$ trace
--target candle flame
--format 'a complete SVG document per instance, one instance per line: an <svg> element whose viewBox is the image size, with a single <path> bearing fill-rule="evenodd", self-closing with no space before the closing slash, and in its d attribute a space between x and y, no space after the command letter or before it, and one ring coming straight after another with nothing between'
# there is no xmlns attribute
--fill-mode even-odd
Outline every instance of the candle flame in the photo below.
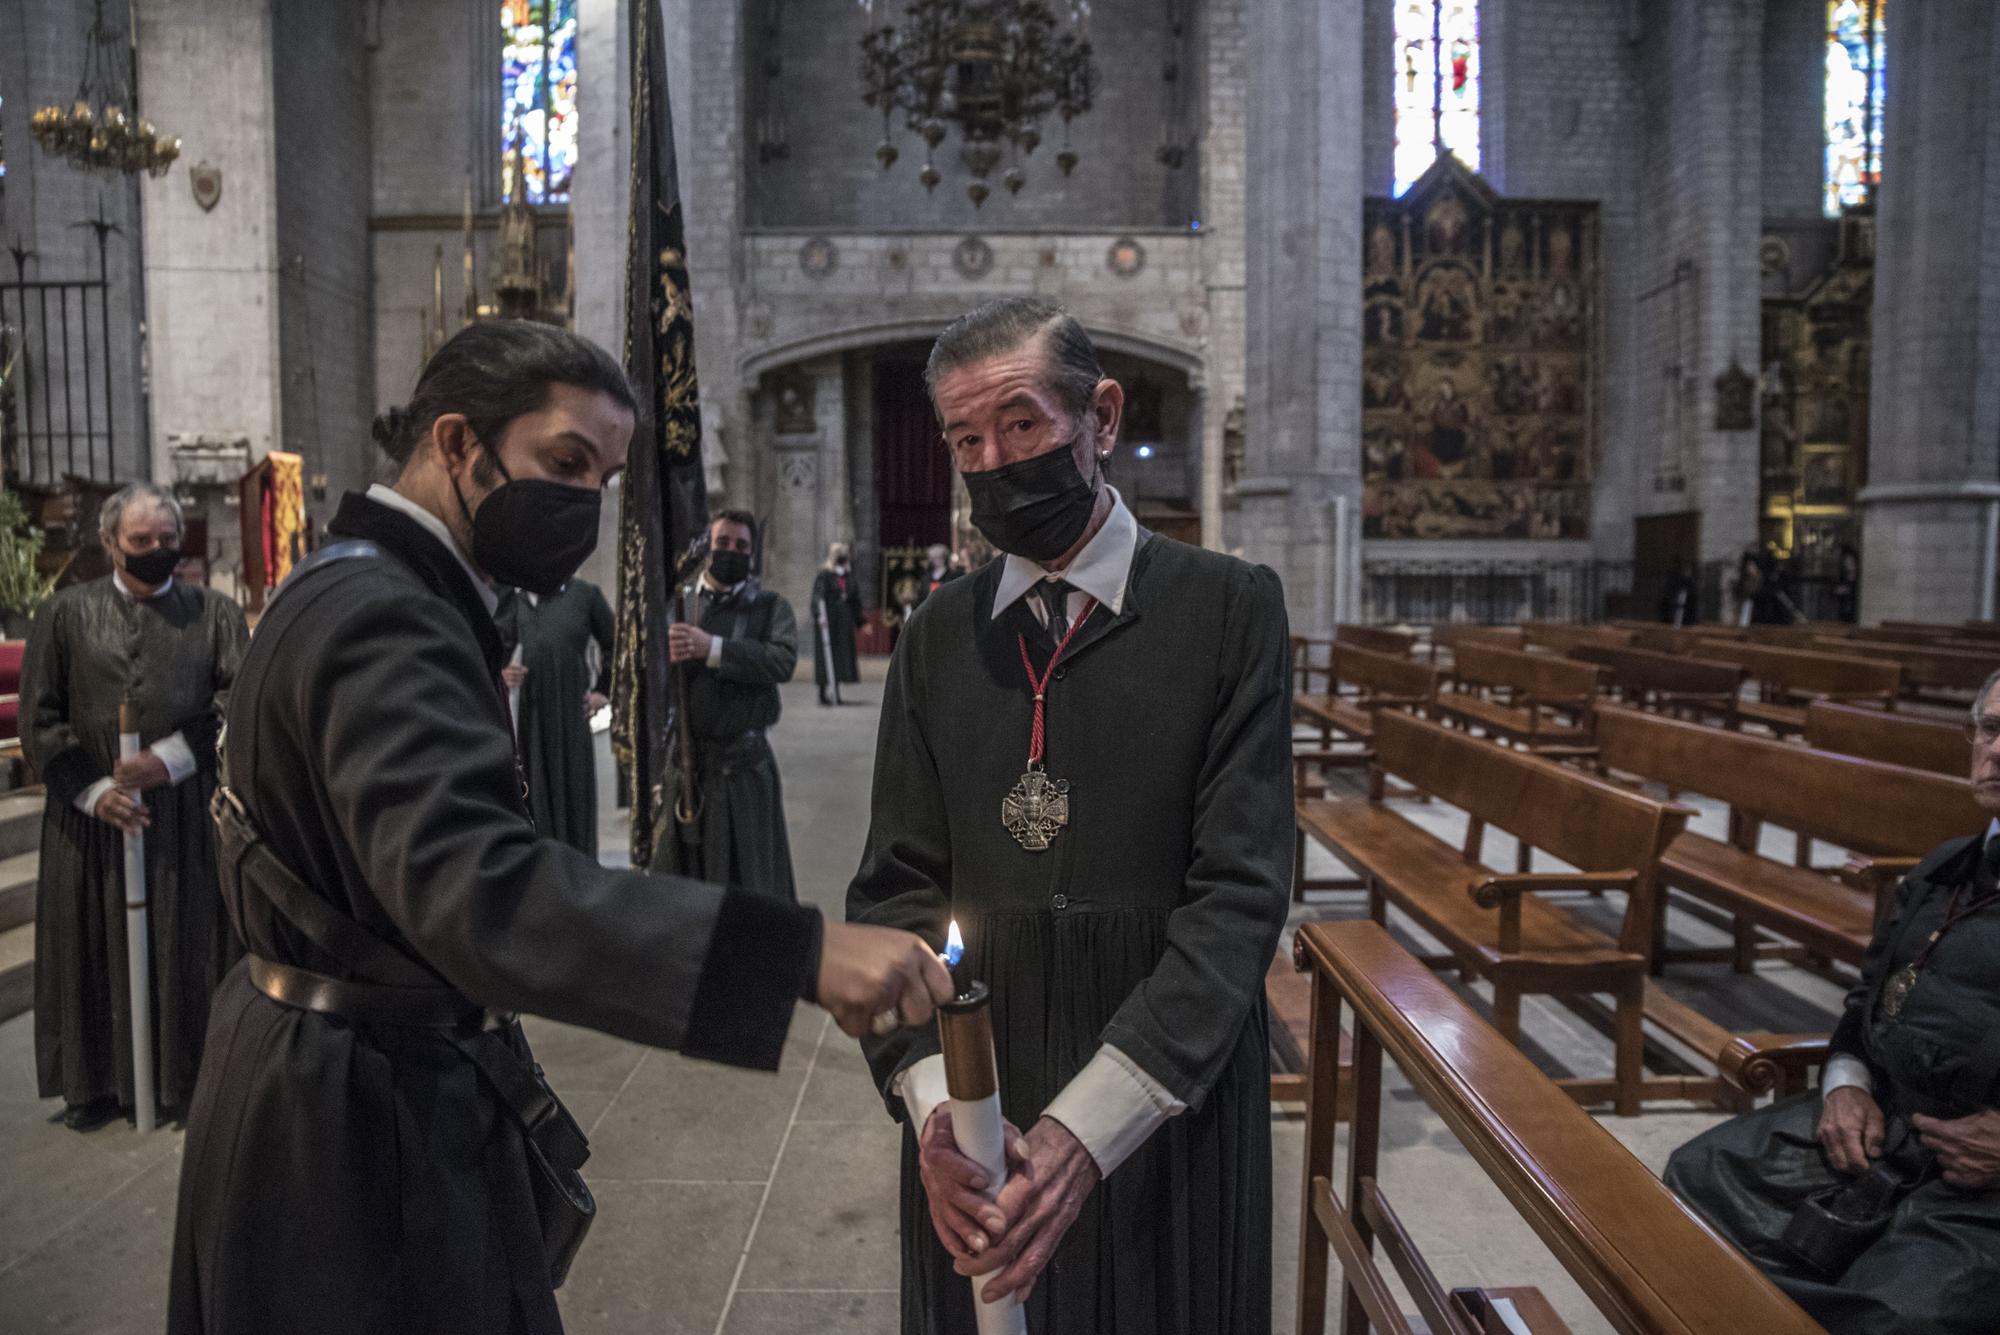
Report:
<svg viewBox="0 0 2000 1335"><path fill-rule="evenodd" d="M964 953L964 941L958 924L954 917L949 924L946 947L943 957L948 967L956 967L960 962Z"/></svg>

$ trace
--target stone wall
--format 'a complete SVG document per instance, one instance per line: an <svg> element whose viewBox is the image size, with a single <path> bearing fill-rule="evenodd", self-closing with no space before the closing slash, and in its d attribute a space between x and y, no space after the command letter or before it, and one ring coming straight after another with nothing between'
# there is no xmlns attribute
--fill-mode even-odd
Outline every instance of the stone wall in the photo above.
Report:
<svg viewBox="0 0 2000 1335"><path fill-rule="evenodd" d="M1027 229L1185 226L1197 208L1197 155L1191 152L1180 169L1165 168L1153 155L1164 136L1169 96L1162 69L1176 60L1191 103L1181 128L1190 142L1199 131L1198 69L1191 59L1195 0L1095 0L1090 20L1099 76L1092 109L1072 123L1072 142L1082 161L1067 178L1055 163L1065 130L1057 116L1044 120L1042 145L1020 161L1028 182L1018 197L1006 194L997 168L989 179L994 195L976 210L964 192L972 177L961 161L955 132L935 152L943 182L927 193L918 178L925 145L897 119L891 137L901 156L885 173L874 156L884 134L881 115L862 103L858 73L867 15L853 0L750 0L743 8L745 118L750 128L741 159L748 220L753 226L789 229ZM784 122L788 153L779 159L761 161L756 127L772 117ZM1179 10L1190 33L1177 45L1170 33L1169 16Z"/></svg>

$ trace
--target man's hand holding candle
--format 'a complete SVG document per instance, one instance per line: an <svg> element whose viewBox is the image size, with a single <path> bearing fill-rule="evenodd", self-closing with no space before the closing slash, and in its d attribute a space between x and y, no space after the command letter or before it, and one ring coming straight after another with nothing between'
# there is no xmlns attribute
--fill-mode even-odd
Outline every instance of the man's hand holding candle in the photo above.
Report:
<svg viewBox="0 0 2000 1335"><path fill-rule="evenodd" d="M893 1011L906 1026L930 1024L934 1005L955 995L949 971L920 937L902 930L830 921L825 924L815 1001L831 1013L842 1031L857 1038L869 1033L874 1016Z"/></svg>
<svg viewBox="0 0 2000 1335"><path fill-rule="evenodd" d="M994 1277L977 1291L989 1303L1011 1293L1024 1302L1088 1197L1101 1180L1096 1163L1079 1139L1059 1122L1045 1116L1023 1137L1008 1129L1009 1179L994 1204L1003 1220L1004 1233L980 1255L970 1258L957 1255L954 1265L959 1274Z"/></svg>
<svg viewBox="0 0 2000 1335"><path fill-rule="evenodd" d="M941 1102L928 1117L919 1140L919 1169L935 1231L955 1261L968 1261L981 1255L1003 1235L1007 1222L996 1204L984 1195L988 1184L984 1170L960 1151L953 1131L950 1108ZM1006 1142L1010 1148L1023 1144L1020 1132L1010 1123L1004 1123Z"/></svg>

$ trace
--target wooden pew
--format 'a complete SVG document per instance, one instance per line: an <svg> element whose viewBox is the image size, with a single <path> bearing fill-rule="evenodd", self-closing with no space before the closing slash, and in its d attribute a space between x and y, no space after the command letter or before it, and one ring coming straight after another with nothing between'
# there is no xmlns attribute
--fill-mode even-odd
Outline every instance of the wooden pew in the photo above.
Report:
<svg viewBox="0 0 2000 1335"><path fill-rule="evenodd" d="M1457 646L1452 671L1453 687L1437 692L1436 711L1466 726L1479 726L1491 737L1517 743L1533 753L1554 756L1582 756L1591 753L1590 716L1596 702L1601 672L1592 664L1467 640Z"/></svg>
<svg viewBox="0 0 2000 1335"><path fill-rule="evenodd" d="M1331 647L1327 692L1294 695L1293 717L1321 730L1319 749L1294 751L1296 788L1302 795L1324 792L1324 775L1315 782L1312 771L1332 766L1361 766L1372 760L1373 718L1383 708L1429 708L1437 693L1441 671L1410 658L1374 652L1337 641ZM1332 750L1335 733L1360 746L1359 750Z"/></svg>
<svg viewBox="0 0 2000 1335"><path fill-rule="evenodd" d="M1900 689L1901 667L1884 659L1776 648L1732 640L1710 639L1699 641L1693 651L1701 657L1740 664L1760 686L1762 699L1742 701L1738 707L1739 720L1761 723L1781 737L1804 731L1806 702L1814 698L1892 705Z"/></svg>
<svg viewBox="0 0 2000 1335"><path fill-rule="evenodd" d="M1377 716L1369 798L1299 801L1297 861L1302 865L1308 833L1360 876L1368 889L1370 916L1380 923L1392 902L1446 945L1448 955L1437 960L1493 980L1495 1025L1511 1038L1518 1037L1521 995L1607 993L1615 997L1615 1079L1564 1082L1581 1102L1613 1100L1620 1115L1637 1115L1643 1096L1688 1097L1685 1081L1647 1082L1642 1067L1641 1010L1654 921L1657 860L1691 814L1532 755L1494 745L1410 715L1386 711ZM1469 823L1464 845L1457 849L1385 805L1382 794L1389 775L1466 812ZM1623 927L1615 940L1539 895L1556 890L1622 891L1627 898ZM1480 862L1484 833L1489 824L1517 837L1521 849L1515 874L1497 874ZM1528 851L1536 848L1579 870L1571 874L1528 870Z"/></svg>
<svg viewBox="0 0 2000 1335"><path fill-rule="evenodd" d="M1325 1329L1331 1258L1339 1258L1343 1330L1354 1335L1366 1328L1389 1335L1478 1335L1507 1328L1483 1319L1480 1309L1506 1294L1533 1335L1567 1330L1536 1292L1445 1289L1396 1216L1381 1185L1382 1065L1385 1054L1560 1262L1611 1327L1625 1335L1824 1335L1823 1329L1687 1208L1598 1122L1573 1104L1525 1057L1375 923L1345 922L1304 925L1294 948L1299 969L1312 972L1311 1098L1305 1127L1297 1334L1318 1335ZM1333 1111L1353 1087L1345 1199L1333 1191L1336 1123ZM1404 1282L1422 1325L1405 1316L1376 1259L1378 1247ZM1344 1014L1353 1025L1352 1067L1341 1066L1338 1045Z"/></svg>
<svg viewBox="0 0 2000 1335"><path fill-rule="evenodd" d="M1338 644L1347 644L1357 648L1403 657L1411 656L1416 647L1419 638L1414 632L1400 631L1388 628L1347 623L1342 623L1336 627L1334 641Z"/></svg>
<svg viewBox="0 0 2000 1335"><path fill-rule="evenodd" d="M1581 625L1564 623L1535 622L1522 625L1524 647L1542 649L1561 654L1568 654L1577 647L1584 646L1612 649L1629 647L1633 642L1633 632L1627 629L1598 625Z"/></svg>
<svg viewBox="0 0 2000 1335"><path fill-rule="evenodd" d="M1816 700L1808 705L1805 740L1813 748L1963 778L1970 771L1969 745L1962 726L1884 710Z"/></svg>
<svg viewBox="0 0 2000 1335"><path fill-rule="evenodd" d="M1714 717L1733 727L1747 670L1737 664L1633 648L1609 649L1578 645L1569 655L1604 668L1610 685L1629 703L1683 717Z"/></svg>
<svg viewBox="0 0 2000 1335"><path fill-rule="evenodd" d="M1898 878L1938 843L1982 829L1985 822L1966 780L1666 718L1615 704L1598 710L1598 766L1727 803L1731 811L1727 842L1688 830L1678 834L1659 863L1661 883L1723 911L1734 923L1737 939L1732 956L1739 970L1748 972L1756 955L1755 929L1762 928L1825 958L1858 965ZM1772 862L1757 851L1765 822L1795 833L1794 864ZM1814 868L1810 860L1813 839L1834 843L1850 855L1841 868ZM1710 952L1670 952L1660 943L1655 964L1678 958L1714 958ZM1664 894L1653 902L1663 916L1667 902ZM1663 929L1650 938L1663 944Z"/></svg>
<svg viewBox="0 0 2000 1335"><path fill-rule="evenodd" d="M1523 635L1519 627L1482 625L1461 623L1446 623L1430 626L1428 637L1428 657L1434 663L1439 661L1440 651L1455 654L1458 645L1470 641L1489 642L1505 648L1521 648L1523 643Z"/></svg>
<svg viewBox="0 0 2000 1335"><path fill-rule="evenodd" d="M1675 627L1658 623L1625 623L1633 633L1633 647L1657 652L1686 654L1694 650L1695 646L1705 639L1747 639L1747 633L1739 627L1711 624Z"/></svg>
<svg viewBox="0 0 2000 1335"><path fill-rule="evenodd" d="M1978 690L1992 673L2000 669L2000 645L1988 650L1961 650L1937 646L1858 639L1846 639L1838 641L1817 640L1813 647L1845 654L1882 659L1897 663L1902 671L1902 688L1911 695L1946 695L1963 700Z"/></svg>

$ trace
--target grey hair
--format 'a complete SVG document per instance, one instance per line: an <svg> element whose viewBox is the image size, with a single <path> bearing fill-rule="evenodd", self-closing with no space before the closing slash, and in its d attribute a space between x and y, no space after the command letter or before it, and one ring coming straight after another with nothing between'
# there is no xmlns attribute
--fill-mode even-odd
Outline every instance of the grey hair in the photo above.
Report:
<svg viewBox="0 0 2000 1335"><path fill-rule="evenodd" d="M124 514L133 504L143 502L163 510L173 519L177 535L185 533L184 515L180 503L168 490L149 482L133 482L122 487L108 498L99 509L100 533L115 539L119 532Z"/></svg>
<svg viewBox="0 0 2000 1335"><path fill-rule="evenodd" d="M2000 682L2000 671L1995 671L1985 681L1975 696L1970 708L1971 721L1976 725L1980 720L1983 706L1996 684Z"/></svg>
<svg viewBox="0 0 2000 1335"><path fill-rule="evenodd" d="M1060 305L1041 297L1014 296L992 299L952 322L938 335L924 368L924 380L935 407L937 382L945 374L962 366L1015 350L1037 337L1045 340L1047 384L1065 410L1078 418L1091 410L1097 385L1104 377L1093 342L1079 321Z"/></svg>

